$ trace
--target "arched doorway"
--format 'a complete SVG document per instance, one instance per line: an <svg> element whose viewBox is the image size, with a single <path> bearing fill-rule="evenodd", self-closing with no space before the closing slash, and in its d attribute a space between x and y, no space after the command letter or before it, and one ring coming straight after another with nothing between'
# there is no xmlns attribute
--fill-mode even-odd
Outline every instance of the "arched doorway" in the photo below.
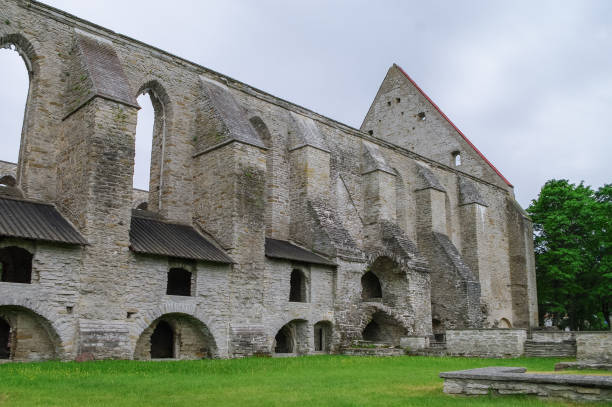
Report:
<svg viewBox="0 0 612 407"><path fill-rule="evenodd" d="M168 322L162 320L158 323L151 336L151 351L150 349L151 359L156 359L173 358L175 357L174 344L175 344L174 337L174 331Z"/></svg>
<svg viewBox="0 0 612 407"><path fill-rule="evenodd" d="M274 354L301 354L308 353L310 349L308 343L313 331L309 331L307 320L293 320L282 327L276 334L272 348Z"/></svg>
<svg viewBox="0 0 612 407"><path fill-rule="evenodd" d="M331 347L331 342L332 326L330 322L326 321L320 321L314 325L314 350L317 352L329 352Z"/></svg>
<svg viewBox="0 0 612 407"><path fill-rule="evenodd" d="M377 311L372 316L371 321L363 328L362 335L363 340L379 344L385 344L395 346L399 346L401 337L407 336L407 329L403 327L400 323L386 313L381 311Z"/></svg>
<svg viewBox="0 0 612 407"><path fill-rule="evenodd" d="M376 275L370 271L368 271L363 275L361 279L362 291L362 300L367 301L373 299L382 299L382 290L381 286L380 281Z"/></svg>
<svg viewBox="0 0 612 407"><path fill-rule="evenodd" d="M170 358L184 360L194 360L214 357L219 354L215 339L206 324L199 319L191 315L178 312L173 312L162 315L141 332L136 343L133 357L137 360L164 359Z"/></svg>
<svg viewBox="0 0 612 407"><path fill-rule="evenodd" d="M10 340L11 328L8 322L1 318L0 319L0 359L10 359Z"/></svg>

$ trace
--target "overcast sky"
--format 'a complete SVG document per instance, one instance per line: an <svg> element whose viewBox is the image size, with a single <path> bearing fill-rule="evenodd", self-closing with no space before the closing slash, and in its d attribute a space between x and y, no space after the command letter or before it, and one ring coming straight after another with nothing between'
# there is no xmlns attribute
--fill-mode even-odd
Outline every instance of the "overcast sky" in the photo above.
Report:
<svg viewBox="0 0 612 407"><path fill-rule="evenodd" d="M564 178L598 187L612 180L612 1L450 1L263 1L234 1L48 0L48 4L200 64L332 118L358 128L390 64L400 65L513 184L518 201L525 207L537 195L542 184L550 178ZM20 132L27 77L22 62L7 51L0 50L0 74L3 78L0 100L1 160L16 161L19 138L10 136ZM150 109L139 114L139 133L150 131ZM146 185L146 170L137 169L136 186ZM138 143L137 156L147 156L146 147Z"/></svg>

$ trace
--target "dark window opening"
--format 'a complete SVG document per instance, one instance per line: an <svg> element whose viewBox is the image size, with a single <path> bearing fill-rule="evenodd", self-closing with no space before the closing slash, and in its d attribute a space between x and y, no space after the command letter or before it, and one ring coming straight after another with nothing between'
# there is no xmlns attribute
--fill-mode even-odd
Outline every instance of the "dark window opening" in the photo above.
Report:
<svg viewBox="0 0 612 407"><path fill-rule="evenodd" d="M396 103L400 103L401 102L401 98L396 98Z"/></svg>
<svg viewBox="0 0 612 407"><path fill-rule="evenodd" d="M314 324L314 346L315 351L329 351L331 338L331 324L328 322L322 321Z"/></svg>
<svg viewBox="0 0 612 407"><path fill-rule="evenodd" d="M0 249L0 282L22 283L31 284L32 262L33 255L26 250L15 246Z"/></svg>
<svg viewBox="0 0 612 407"><path fill-rule="evenodd" d="M380 327L375 321L371 321L365 328L363 331L362 336L364 341L378 342L380 340L381 336L381 331Z"/></svg>
<svg viewBox="0 0 612 407"><path fill-rule="evenodd" d="M288 327L284 327L275 335L275 344L274 353L293 353L293 344L290 333Z"/></svg>
<svg viewBox="0 0 612 407"><path fill-rule="evenodd" d="M361 279L362 289L362 300L366 301L365 300L377 298L382 298L382 291L380 282L377 276L373 273L369 271L363 275Z"/></svg>
<svg viewBox="0 0 612 407"><path fill-rule="evenodd" d="M391 101L388 101L387 104L389 106L391 106Z"/></svg>
<svg viewBox="0 0 612 407"><path fill-rule="evenodd" d="M180 268L173 268L168 272L167 295L187 296L191 296L191 287L192 273L184 269Z"/></svg>
<svg viewBox="0 0 612 407"><path fill-rule="evenodd" d="M148 202L147 203L146 201L141 203L135 208L138 210L148 210Z"/></svg>
<svg viewBox="0 0 612 407"><path fill-rule="evenodd" d="M301 270L294 269L291 274L290 281L290 291L289 302L307 302L306 297L306 280L304 275Z"/></svg>
<svg viewBox="0 0 612 407"><path fill-rule="evenodd" d="M368 130L368 134L371 135L373 135L373 130Z"/></svg>
<svg viewBox="0 0 612 407"><path fill-rule="evenodd" d="M174 358L174 332L171 326L166 321L160 321L157 325L151 337L151 358L153 359Z"/></svg>
<svg viewBox="0 0 612 407"><path fill-rule="evenodd" d="M16 181L14 177L10 175L7 175L0 178L0 187L15 187L16 185Z"/></svg>
<svg viewBox="0 0 612 407"><path fill-rule="evenodd" d="M11 331L10 326L4 319L0 318L0 359L10 359L10 335Z"/></svg>
<svg viewBox="0 0 612 407"><path fill-rule="evenodd" d="M419 112L417 115L420 120L424 120L426 119L426 115L425 112Z"/></svg>

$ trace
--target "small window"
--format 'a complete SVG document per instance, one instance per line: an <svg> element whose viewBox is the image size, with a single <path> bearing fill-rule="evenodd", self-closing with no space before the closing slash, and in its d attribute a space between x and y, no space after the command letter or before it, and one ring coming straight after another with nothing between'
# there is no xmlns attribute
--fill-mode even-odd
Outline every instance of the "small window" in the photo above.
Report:
<svg viewBox="0 0 612 407"><path fill-rule="evenodd" d="M373 130L368 130L368 134L371 135L373 135Z"/></svg>
<svg viewBox="0 0 612 407"><path fill-rule="evenodd" d="M401 99L399 98L394 99L396 100L396 103L400 103L401 101Z"/></svg>
<svg viewBox="0 0 612 407"><path fill-rule="evenodd" d="M387 106L391 106L391 101L388 101L387 104Z"/></svg>
<svg viewBox="0 0 612 407"><path fill-rule="evenodd" d="M16 181L14 177L10 175L6 175L0 178L0 187L4 186L5 187L15 187L16 185Z"/></svg>
<svg viewBox="0 0 612 407"><path fill-rule="evenodd" d="M31 284L32 264L33 255L26 250L15 246L0 248L0 281L3 282Z"/></svg>
<svg viewBox="0 0 612 407"><path fill-rule="evenodd" d="M173 268L168 272L167 289L167 295L186 296L191 296L192 273L182 268Z"/></svg>
<svg viewBox="0 0 612 407"><path fill-rule="evenodd" d="M289 302L307 302L307 295L306 279L302 271L297 269L294 269L291 274L290 281L290 291Z"/></svg>
<svg viewBox="0 0 612 407"><path fill-rule="evenodd" d="M426 115L425 112L419 112L417 115L420 120L424 121L426 119Z"/></svg>
<svg viewBox="0 0 612 407"><path fill-rule="evenodd" d="M135 208L138 210L148 210L148 202L146 201L142 202Z"/></svg>
<svg viewBox="0 0 612 407"><path fill-rule="evenodd" d="M453 163L456 167L461 165L461 155L459 151L454 151L452 154Z"/></svg>

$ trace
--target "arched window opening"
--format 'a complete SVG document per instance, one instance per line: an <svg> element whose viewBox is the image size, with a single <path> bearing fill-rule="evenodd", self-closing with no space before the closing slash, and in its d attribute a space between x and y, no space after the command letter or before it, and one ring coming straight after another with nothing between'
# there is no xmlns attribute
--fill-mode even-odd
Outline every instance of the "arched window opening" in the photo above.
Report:
<svg viewBox="0 0 612 407"><path fill-rule="evenodd" d="M459 151L454 151L452 154L452 158L454 166L456 166L456 167L461 165L461 155Z"/></svg>
<svg viewBox="0 0 612 407"><path fill-rule="evenodd" d="M153 97L146 91L136 99L141 108L138 113L136 131L134 167L133 187L138 189L149 190L150 185L151 163L155 115L155 111L153 105Z"/></svg>
<svg viewBox="0 0 612 407"><path fill-rule="evenodd" d="M505 318L501 318L499 322L499 327L501 328L508 329L512 328L512 325L509 320Z"/></svg>
<svg viewBox="0 0 612 407"><path fill-rule="evenodd" d="M146 202L141 202L141 203L137 205L136 209L139 210L148 210L148 202L144 201Z"/></svg>
<svg viewBox="0 0 612 407"><path fill-rule="evenodd" d="M160 321L157 325L151 337L151 359L155 359L174 358L174 331L170 325L170 324L165 321Z"/></svg>
<svg viewBox="0 0 612 407"><path fill-rule="evenodd" d="M14 177L10 175L7 175L0 178L0 195L18 197L24 197L21 191L16 185L16 181Z"/></svg>
<svg viewBox="0 0 612 407"><path fill-rule="evenodd" d="M33 255L26 250L15 246L0 248L0 282L22 283L31 284L32 262Z"/></svg>
<svg viewBox="0 0 612 407"><path fill-rule="evenodd" d="M0 178L0 187L15 187L16 185L16 181L14 177L10 175L7 175Z"/></svg>
<svg viewBox="0 0 612 407"><path fill-rule="evenodd" d="M3 79L0 95L0 133L2 137L2 147L0 151L0 160L15 163L19 160L22 136L26 115L26 110L29 91L31 70L29 62L16 46L12 44L0 44L0 74Z"/></svg>
<svg viewBox="0 0 612 407"><path fill-rule="evenodd" d="M291 274L290 281L290 291L289 302L307 302L307 288L306 279L303 272L297 269L294 269Z"/></svg>
<svg viewBox="0 0 612 407"><path fill-rule="evenodd" d="M173 268L168 272L167 287L167 295L188 296L192 295L191 287L192 283L192 273L182 268Z"/></svg>
<svg viewBox="0 0 612 407"><path fill-rule="evenodd" d="M11 354L10 343L11 330L10 326L8 322L1 318L0 319L0 359L9 359Z"/></svg>
<svg viewBox="0 0 612 407"><path fill-rule="evenodd" d="M326 321L322 321L314 324L314 341L315 351L322 352L329 352L330 348L331 340L331 324Z"/></svg>
<svg viewBox="0 0 612 407"><path fill-rule="evenodd" d="M291 333L290 327L285 326L275 335L275 342L274 353L294 353L294 348L293 339Z"/></svg>
<svg viewBox="0 0 612 407"><path fill-rule="evenodd" d="M378 278L375 274L369 271L363 275L361 279L362 291L362 300L365 301L372 299L378 299L382 298L382 290L380 282Z"/></svg>
<svg viewBox="0 0 612 407"><path fill-rule="evenodd" d="M363 331L362 335L364 341L377 342L380 340L381 335L381 331L380 327L375 321L371 321L365 328Z"/></svg>

